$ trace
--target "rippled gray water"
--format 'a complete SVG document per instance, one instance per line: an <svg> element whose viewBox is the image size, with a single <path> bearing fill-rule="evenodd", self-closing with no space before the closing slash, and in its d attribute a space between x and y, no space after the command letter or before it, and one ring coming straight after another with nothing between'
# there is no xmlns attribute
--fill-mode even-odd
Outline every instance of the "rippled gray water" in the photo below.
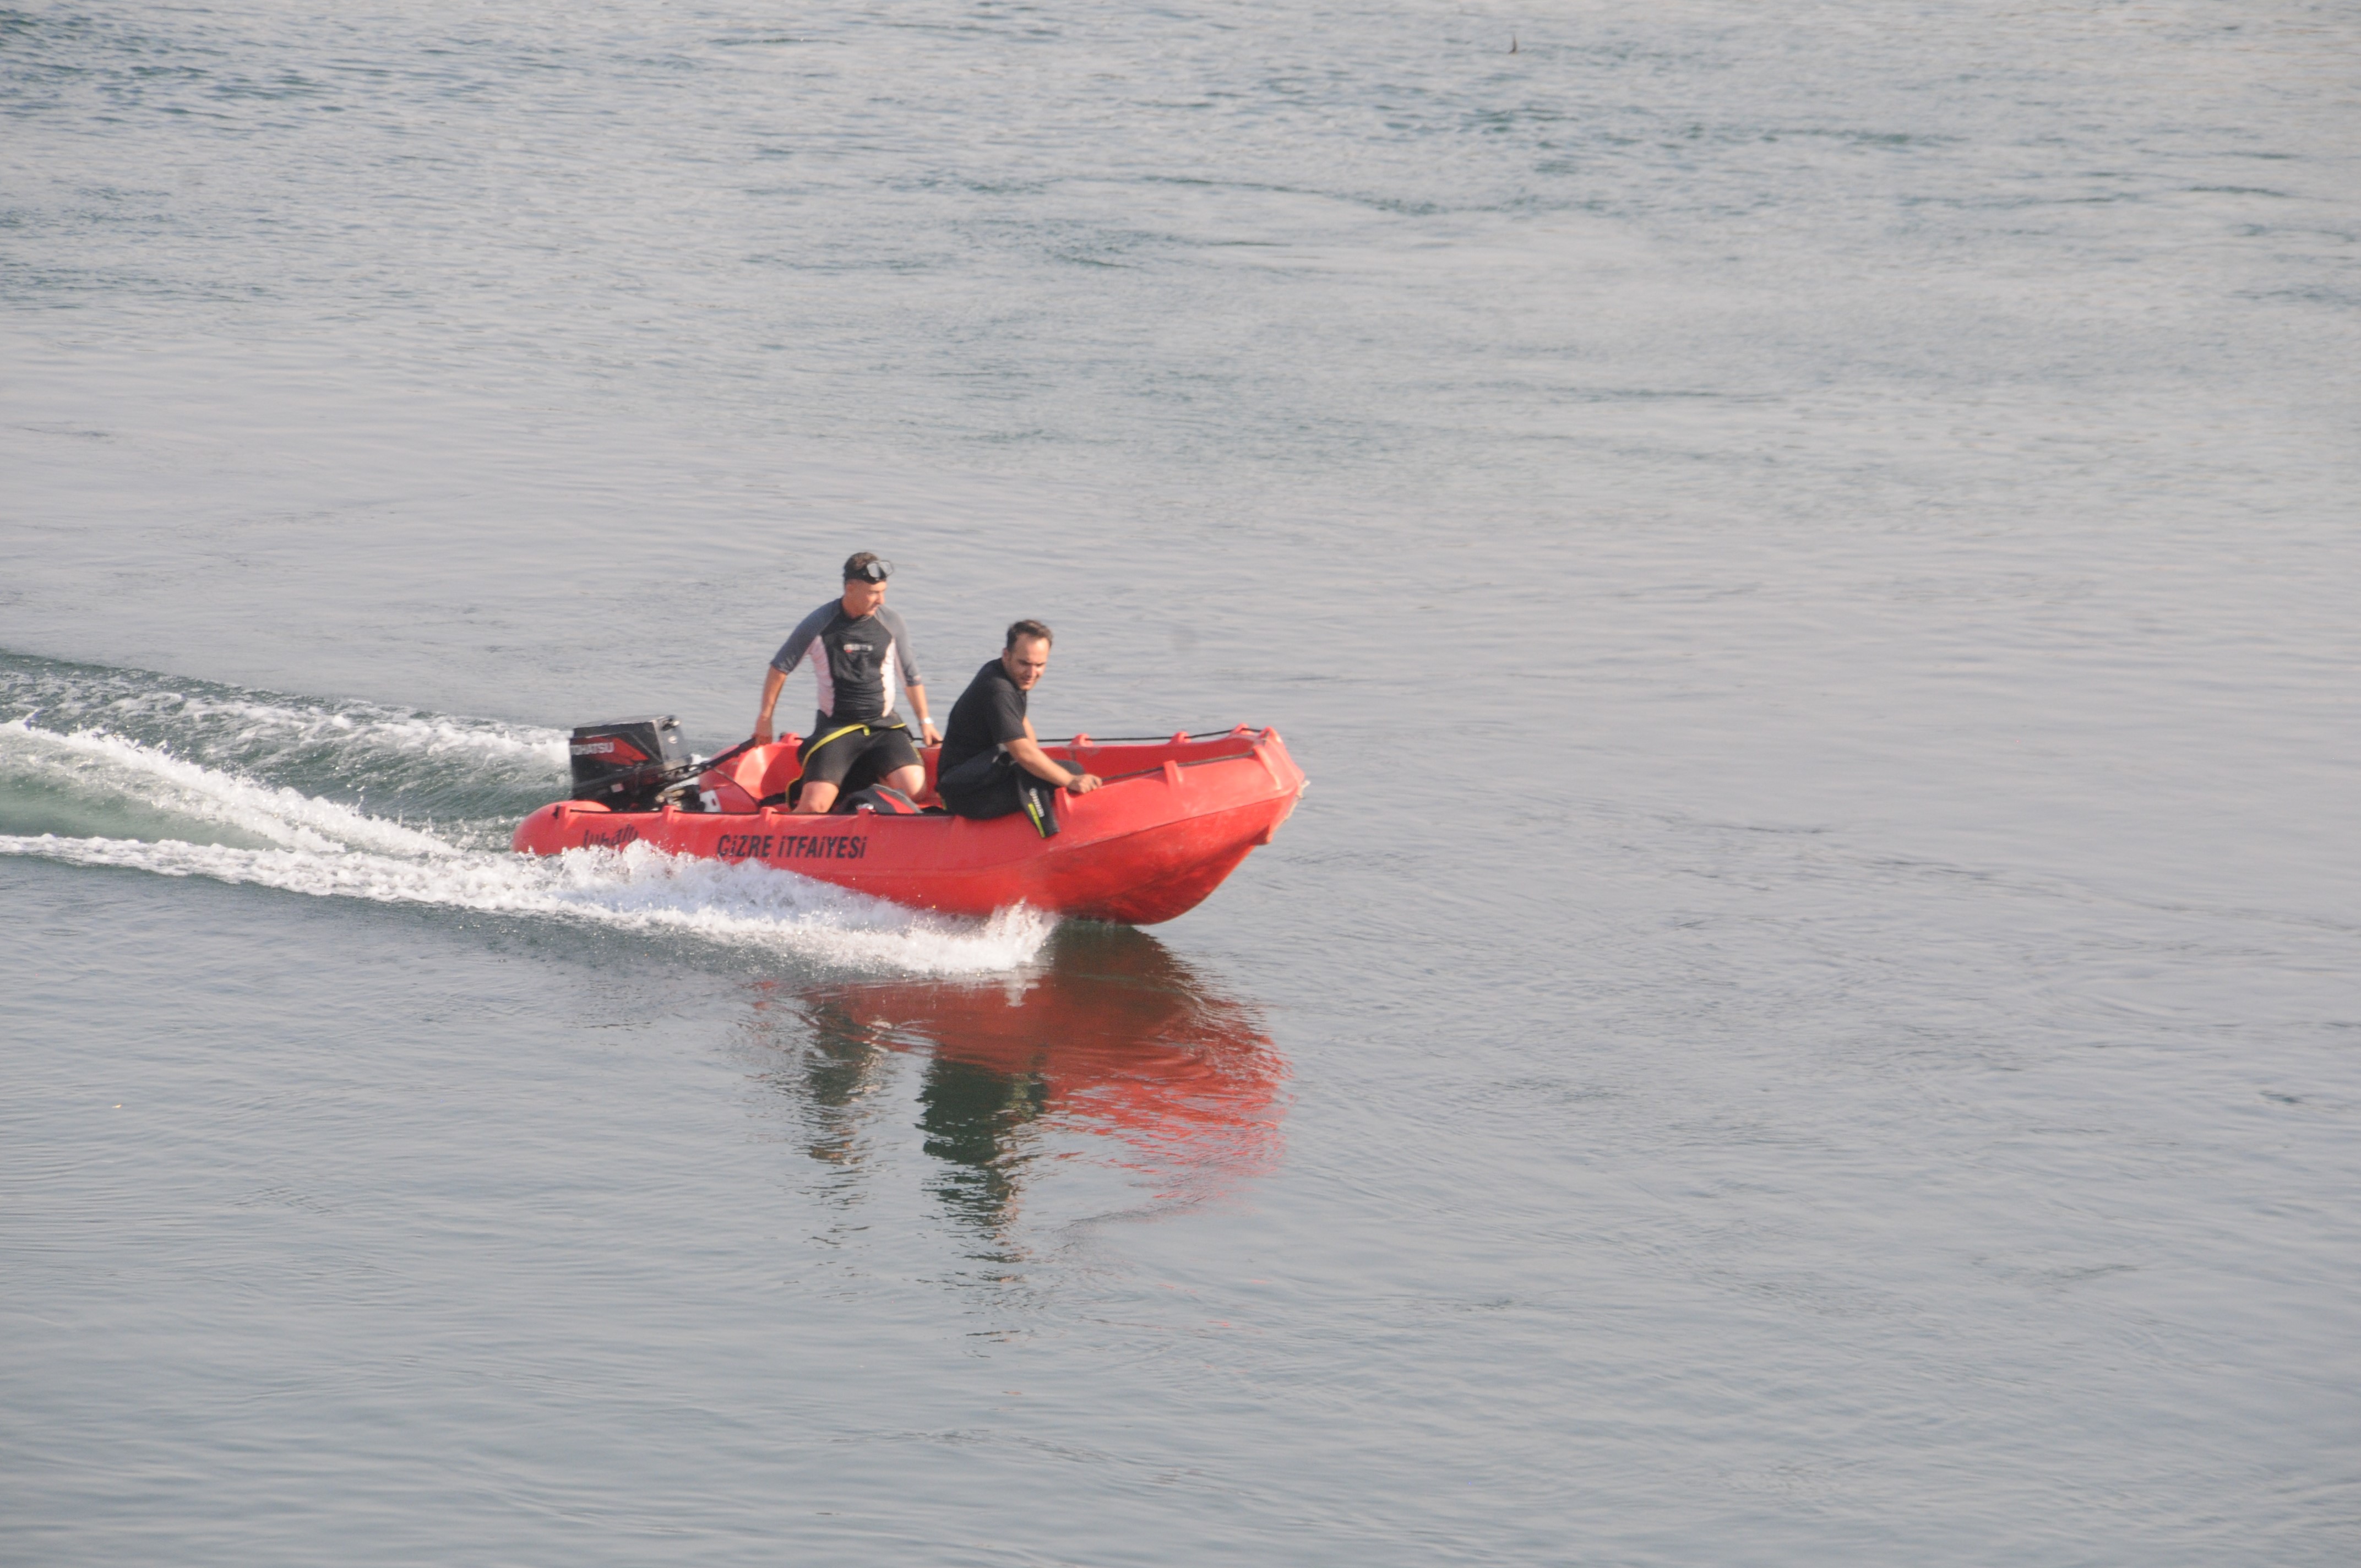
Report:
<svg viewBox="0 0 2361 1568"><path fill-rule="evenodd" d="M0 1556L21 1563L2346 1563L2361 1552L2361 712L2359 13L2334 4L994 5L27 5L0 18ZM1275 723L1314 781L1302 810L1201 910L1155 930L921 918L758 870L520 861L506 828L559 786L566 725L664 709L711 747L745 734L767 652L854 547L886 553L940 708L1016 614L1059 628L1044 732Z"/></svg>

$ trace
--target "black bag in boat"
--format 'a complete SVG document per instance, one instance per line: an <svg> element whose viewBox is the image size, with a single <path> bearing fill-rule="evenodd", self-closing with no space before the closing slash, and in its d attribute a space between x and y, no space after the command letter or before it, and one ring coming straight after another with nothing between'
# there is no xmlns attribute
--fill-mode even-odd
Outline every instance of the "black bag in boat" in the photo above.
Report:
<svg viewBox="0 0 2361 1568"><path fill-rule="evenodd" d="M888 784L877 784L840 797L832 814L868 811L882 815L901 816L924 815L924 810L907 795Z"/></svg>

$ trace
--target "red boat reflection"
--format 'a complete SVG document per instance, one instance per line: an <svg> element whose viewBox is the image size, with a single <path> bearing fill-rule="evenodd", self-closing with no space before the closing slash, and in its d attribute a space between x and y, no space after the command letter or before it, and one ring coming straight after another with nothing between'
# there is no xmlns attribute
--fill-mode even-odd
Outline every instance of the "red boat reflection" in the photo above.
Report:
<svg viewBox="0 0 2361 1568"><path fill-rule="evenodd" d="M1072 924L1060 927L1036 965L1001 981L857 982L805 991L792 1003L811 1034L798 1092L812 1117L810 1152L818 1158L857 1164L866 1119L861 1109L895 1052L925 1056L918 1117L927 1152L945 1164L931 1186L957 1211L995 1231L1009 1216L1027 1163L1060 1132L1109 1138L1115 1162L1147 1175L1163 1201L1202 1201L1243 1177L1273 1168L1280 1156L1286 1064L1246 1005L1216 992L1151 936L1126 927Z"/></svg>

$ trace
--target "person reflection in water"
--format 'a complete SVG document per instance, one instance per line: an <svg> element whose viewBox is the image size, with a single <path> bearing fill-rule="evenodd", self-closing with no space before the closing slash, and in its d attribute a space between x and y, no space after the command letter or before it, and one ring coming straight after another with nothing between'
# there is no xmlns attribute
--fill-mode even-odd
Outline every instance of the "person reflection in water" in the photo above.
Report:
<svg viewBox="0 0 2361 1568"><path fill-rule="evenodd" d="M916 1104L919 1147L935 1167L926 1184L951 1214L1001 1249L1038 1164L1062 1135L1102 1135L1113 1161L1153 1183L1160 1203L1202 1201L1242 1177L1272 1168L1279 1154L1285 1064L1246 1005L1213 992L1152 937L1131 928L1075 924L1058 929L1035 970L1005 981L861 983L807 989L782 1010L759 1003L774 1041L802 1057L800 1071L772 1078L800 1102L809 1130L805 1147L813 1157L852 1169L873 1165L891 1133L877 1121L900 1059L923 1057Z"/></svg>

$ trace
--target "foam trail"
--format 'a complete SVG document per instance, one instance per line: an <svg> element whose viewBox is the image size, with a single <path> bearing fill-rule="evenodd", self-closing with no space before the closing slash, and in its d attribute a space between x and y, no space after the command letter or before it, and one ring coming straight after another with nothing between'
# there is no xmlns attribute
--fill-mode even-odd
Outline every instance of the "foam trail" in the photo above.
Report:
<svg viewBox="0 0 2361 1568"><path fill-rule="evenodd" d="M0 770L33 775L27 783L87 796L102 780L95 771L76 781L60 777L60 754L71 746L103 751L110 741L247 783L239 803L199 805L182 796L215 793L214 784L185 773L167 780L182 787L169 806L218 824L257 804L250 780L295 789L301 795L377 806L375 821L431 822L443 841L484 850L505 845L508 823L564 787L568 761L564 732L550 728L349 700L315 699L135 671L72 664L0 652ZM268 828L244 827L269 841L292 843L286 831L304 828L324 841L343 842L350 823L322 823L283 801ZM118 771L170 775L170 767L117 751ZM123 800L143 813L158 806L134 791ZM91 824L52 830L107 834L104 823Z"/></svg>
<svg viewBox="0 0 2361 1568"><path fill-rule="evenodd" d="M357 851L326 852L302 848L254 850L173 841L0 835L0 855L31 856L76 865L115 867L265 886L308 895L442 906L491 914L546 916L621 930L683 934L833 964L936 974L989 973L1016 968L1034 958L1054 925L1054 917L1018 907L979 923L927 916L767 867L666 855L640 844L621 851L577 850L551 858L455 850L429 860Z"/></svg>
<svg viewBox="0 0 2361 1568"><path fill-rule="evenodd" d="M96 730L60 734L18 720L0 725L0 737L20 737L38 760L41 751L85 761L84 777L73 781L89 789L94 784L195 819L229 827L272 842L321 853L362 847L389 853L429 857L457 855L464 851L434 836L282 786L268 785L178 758L167 751Z"/></svg>
<svg viewBox="0 0 2361 1568"><path fill-rule="evenodd" d="M360 808L177 756L169 750L93 729L61 734L22 718L0 723L0 788L15 780L73 796L100 820L96 832L0 833L0 854L269 887L298 894L558 919L618 930L670 933L844 967L946 974L1005 972L1030 960L1054 925L1054 918L1018 909L982 922L928 916L770 867L666 855L645 845L538 859L457 842ZM379 726L423 748L450 743L433 721ZM245 845L189 841L198 827L232 829ZM455 825L476 843L507 838L504 825ZM459 749L476 748L483 734L462 731ZM511 742L539 762L538 740Z"/></svg>
<svg viewBox="0 0 2361 1568"><path fill-rule="evenodd" d="M180 742L255 757L292 752L315 744L395 759L529 764L535 770L563 772L567 762L565 732L554 729L425 712L357 701L330 703L138 672L75 665L0 652L0 710L15 707L20 717L47 716L53 725L141 736L168 729Z"/></svg>

